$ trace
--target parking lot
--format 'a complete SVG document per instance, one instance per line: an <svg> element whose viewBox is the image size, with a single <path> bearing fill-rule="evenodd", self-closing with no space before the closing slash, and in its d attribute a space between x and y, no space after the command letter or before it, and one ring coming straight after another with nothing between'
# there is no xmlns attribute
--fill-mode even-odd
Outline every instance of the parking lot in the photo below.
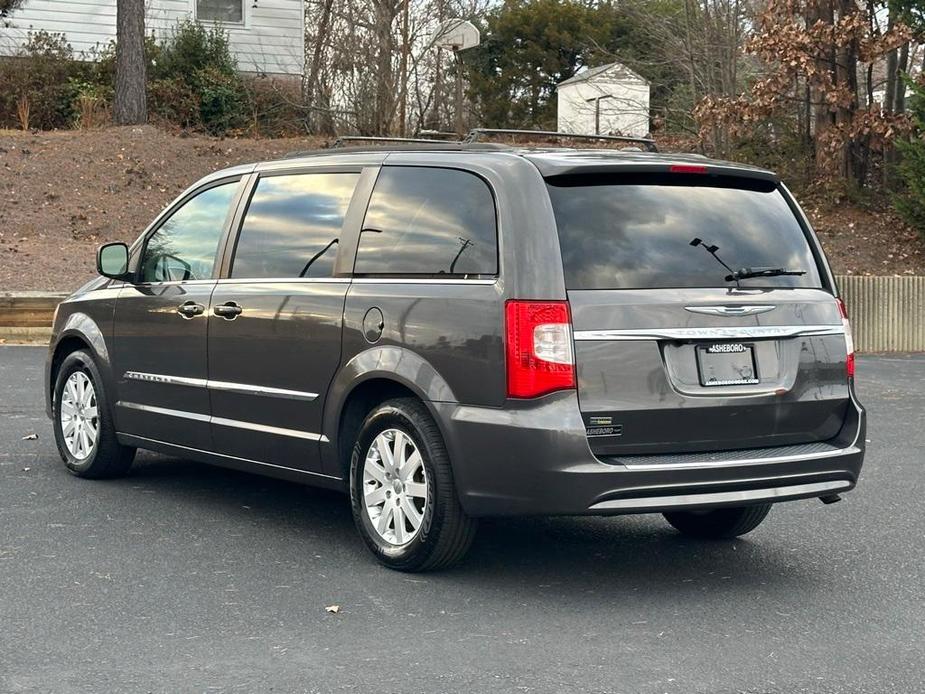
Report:
<svg viewBox="0 0 925 694"><path fill-rule="evenodd" d="M443 574L403 575L377 566L355 533L346 500L338 494L150 454L141 454L130 478L95 483L71 477L59 462L41 394L43 347L1 347L0 364L0 692L195 692L480 692L763 693L904 693L925 691L925 524L921 496L925 487L925 356L862 357L859 362L860 395L870 412L869 453L859 488L833 507L809 500L778 506L758 531L731 544L682 540L659 516L486 520L464 564Z"/></svg>

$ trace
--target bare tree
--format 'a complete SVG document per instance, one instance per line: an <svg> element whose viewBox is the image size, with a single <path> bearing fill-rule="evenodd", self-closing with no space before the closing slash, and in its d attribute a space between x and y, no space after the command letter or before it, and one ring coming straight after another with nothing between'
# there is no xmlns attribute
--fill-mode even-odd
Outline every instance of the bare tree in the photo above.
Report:
<svg viewBox="0 0 925 694"><path fill-rule="evenodd" d="M146 66L144 44L144 25L145 5L144 0L117 0L117 29L115 93L113 109L113 118L116 123L125 125L146 123L147 118L146 91Z"/></svg>

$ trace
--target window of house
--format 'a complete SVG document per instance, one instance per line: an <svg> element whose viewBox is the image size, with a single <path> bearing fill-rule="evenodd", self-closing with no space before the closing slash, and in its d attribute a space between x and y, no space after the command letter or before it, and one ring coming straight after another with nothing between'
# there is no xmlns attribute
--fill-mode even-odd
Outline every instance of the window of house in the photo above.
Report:
<svg viewBox="0 0 925 694"><path fill-rule="evenodd" d="M343 222L359 176L355 173L311 173L307 174L268 176L260 179L247 210L238 241L231 274L232 278L291 278L332 276Z"/></svg>
<svg viewBox="0 0 925 694"><path fill-rule="evenodd" d="M212 21L226 23L244 23L244 0L196 0L197 20Z"/></svg>
<svg viewBox="0 0 925 694"><path fill-rule="evenodd" d="M496 274L498 269L496 215L493 195L485 181L471 173L455 169L395 166L382 168L373 192L360 236L354 272L360 275L475 276Z"/></svg>

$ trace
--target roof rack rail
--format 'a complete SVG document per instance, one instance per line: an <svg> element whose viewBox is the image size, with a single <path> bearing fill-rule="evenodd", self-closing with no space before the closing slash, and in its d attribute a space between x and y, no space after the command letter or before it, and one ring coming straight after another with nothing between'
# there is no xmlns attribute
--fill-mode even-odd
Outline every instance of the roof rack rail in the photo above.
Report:
<svg viewBox="0 0 925 694"><path fill-rule="evenodd" d="M475 128L470 131L463 142L470 143L476 143L482 135L502 135L548 137L597 140L613 141L638 144L642 145L648 152L658 152L655 141L649 138L608 135L577 134L554 131L511 129L483 128Z"/></svg>
<svg viewBox="0 0 925 694"><path fill-rule="evenodd" d="M333 143L332 148L338 148L346 146L353 143L370 143L375 142L405 144L461 144L461 141L457 140L452 142L446 140L434 138L429 139L423 138L391 137L387 136L341 136Z"/></svg>

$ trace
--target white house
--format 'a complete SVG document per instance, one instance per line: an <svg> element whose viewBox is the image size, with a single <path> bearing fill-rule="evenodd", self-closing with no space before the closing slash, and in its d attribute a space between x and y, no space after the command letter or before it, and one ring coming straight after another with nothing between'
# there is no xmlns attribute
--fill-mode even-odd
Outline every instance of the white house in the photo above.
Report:
<svg viewBox="0 0 925 694"><path fill-rule="evenodd" d="M612 63L582 71L557 85L558 131L579 134L610 134L640 137L647 135L649 131L650 86L647 80L620 63Z"/></svg>
<svg viewBox="0 0 925 694"><path fill-rule="evenodd" d="M219 24L228 32L231 49L242 71L283 75L300 75L304 65L304 0L146 0L146 32L164 36L181 20L191 18L205 24ZM83 0L76 2L65 0L25 0L21 7L0 24L0 55L15 55L26 40L29 31L44 31L64 34L78 56L90 58L93 47L103 48L116 38L116 0Z"/></svg>

